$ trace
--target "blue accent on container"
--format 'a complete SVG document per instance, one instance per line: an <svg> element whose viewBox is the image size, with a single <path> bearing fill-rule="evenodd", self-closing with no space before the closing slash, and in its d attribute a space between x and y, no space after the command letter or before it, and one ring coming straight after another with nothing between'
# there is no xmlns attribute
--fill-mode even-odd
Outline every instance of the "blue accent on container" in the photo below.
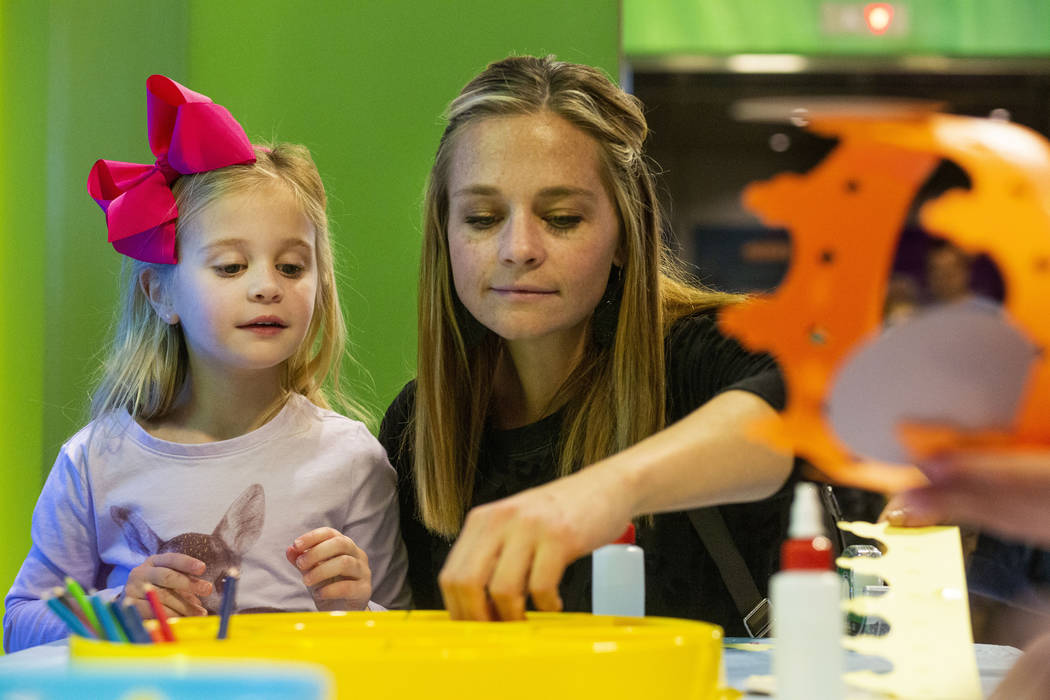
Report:
<svg viewBox="0 0 1050 700"><path fill-rule="evenodd" d="M99 700L123 697L148 697L157 700L195 700L202 697L216 697L237 699L272 700L291 698L311 700L331 697L331 681L323 668L306 665L297 665L284 669L275 669L272 661L264 663L194 664L177 670L155 666L145 670L139 665L105 663L105 668L70 668L66 670L11 671L0 668L0 700L31 697L35 700L63 700L74 697L80 700Z"/></svg>

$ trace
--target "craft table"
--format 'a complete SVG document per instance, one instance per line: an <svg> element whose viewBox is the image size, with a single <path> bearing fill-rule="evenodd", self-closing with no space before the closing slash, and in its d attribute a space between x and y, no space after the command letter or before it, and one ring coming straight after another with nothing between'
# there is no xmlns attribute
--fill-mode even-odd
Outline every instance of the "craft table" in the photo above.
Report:
<svg viewBox="0 0 1050 700"><path fill-rule="evenodd" d="M747 677L754 675L765 675L770 673L771 649L776 641L768 639L754 640L744 638L726 638L723 655L727 680L730 686L744 691ZM27 670L60 673L69 667L69 649L67 641L59 641L0 657L0 674L8 670ZM1012 647L981 644L976 644L975 652L983 690L986 697L990 694L1022 652ZM847 666L848 670L865 669L879 670L879 659L849 654ZM766 696L747 694L744 698L761 698Z"/></svg>

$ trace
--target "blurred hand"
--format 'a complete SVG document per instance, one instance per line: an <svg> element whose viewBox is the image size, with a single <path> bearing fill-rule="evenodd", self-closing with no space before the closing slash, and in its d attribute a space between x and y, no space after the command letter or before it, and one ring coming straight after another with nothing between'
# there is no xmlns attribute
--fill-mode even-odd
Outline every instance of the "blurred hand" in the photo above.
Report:
<svg viewBox="0 0 1050 700"><path fill-rule="evenodd" d="M620 536L630 520L629 497L611 469L597 466L469 511L461 532L439 576L439 581L446 607L453 619L492 620L524 620L526 596L530 594L536 608L543 611L560 611L562 607L558 586L565 569L571 562Z"/></svg>
<svg viewBox="0 0 1050 700"><path fill-rule="evenodd" d="M1006 537L1050 547L1050 450L1027 449L1023 451L987 451L971 450L943 453L932 460L919 466L929 479L931 485L898 494L887 505L881 517L896 526L921 526L947 523L972 525L981 529L994 531Z"/></svg>
<svg viewBox="0 0 1050 700"><path fill-rule="evenodd" d="M154 613L145 595L144 584L153 584L166 616L198 616L207 614L207 610L201 605L200 597L212 593L212 584L199 578L205 572L206 566L199 560L181 553L169 552L149 556L145 561L130 572L124 588L124 597L132 601L143 618L153 618Z"/></svg>
<svg viewBox="0 0 1050 700"><path fill-rule="evenodd" d="M1027 449L986 451L971 449L943 453L919 466L932 483L928 486L898 494L887 505L881 517L896 526L922 526L948 523L969 525L995 532L1009 538L1050 548L1050 450ZM1050 633L1030 644L991 696L995 700L1033 700L1050 697Z"/></svg>
<svg viewBox="0 0 1050 700"><path fill-rule="evenodd" d="M1042 700L1050 696L1050 633L1038 638L1025 648L1025 652L1016 662L990 696L991 700Z"/></svg>
<svg viewBox="0 0 1050 700"><path fill-rule="evenodd" d="M348 537L333 528L322 527L300 535L286 551L287 560L301 572L303 584L310 588L321 609L365 610L371 596L371 574L367 554Z"/></svg>

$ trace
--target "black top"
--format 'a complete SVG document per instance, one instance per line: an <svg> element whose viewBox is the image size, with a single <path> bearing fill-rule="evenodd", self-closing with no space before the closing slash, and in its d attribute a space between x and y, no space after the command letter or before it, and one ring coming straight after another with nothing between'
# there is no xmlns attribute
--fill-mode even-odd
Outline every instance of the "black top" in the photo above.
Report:
<svg viewBox="0 0 1050 700"><path fill-rule="evenodd" d="M752 354L718 330L714 313L704 313L678 320L665 340L668 423L675 422L718 394L733 389L746 390L761 397L777 410L784 408L784 384L774 361L769 356ZM708 555L685 512L657 514L652 526L640 525L636 543L645 551L646 614L700 619L723 626L728 636L747 636L742 621L712 559ZM411 448L402 449L402 434L413 411L415 382L410 382L392 403L382 423L379 436L398 474L402 532L408 552L410 584L416 606L427 610L444 608L437 577L453 543L426 529L420 520L414 488ZM549 482L556 477L556 449L562 417L560 411L535 423L511 430L484 429L471 507L479 505ZM786 484L776 495L758 502L721 506L722 515L763 596L770 576L778 568L779 546L786 533L790 495ZM565 611L590 612L591 563L588 555L569 566L559 587Z"/></svg>

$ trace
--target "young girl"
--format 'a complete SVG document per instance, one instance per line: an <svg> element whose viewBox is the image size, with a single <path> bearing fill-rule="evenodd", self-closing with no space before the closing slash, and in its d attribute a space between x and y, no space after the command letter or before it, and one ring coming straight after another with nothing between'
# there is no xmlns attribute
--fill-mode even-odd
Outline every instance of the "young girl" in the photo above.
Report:
<svg viewBox="0 0 1050 700"><path fill-rule="evenodd" d="M346 334L336 292L323 184L306 148L296 146L253 147L227 110L163 76L152 76L148 82L150 146L158 158L155 166L99 161L92 170L88 189L106 212L110 240L117 250L135 259L116 337L93 403L93 421L64 445L36 505L32 527L33 546L6 599L4 647L12 651L66 636L66 629L40 598L69 576L111 598L125 596L149 617L143 586L152 583L169 615L199 615L217 612L223 578L230 569L240 569L237 610L363 609L372 601L386 607L407 607L406 559L399 532L394 473L382 448L363 424L332 412L322 385L336 373Z"/></svg>

